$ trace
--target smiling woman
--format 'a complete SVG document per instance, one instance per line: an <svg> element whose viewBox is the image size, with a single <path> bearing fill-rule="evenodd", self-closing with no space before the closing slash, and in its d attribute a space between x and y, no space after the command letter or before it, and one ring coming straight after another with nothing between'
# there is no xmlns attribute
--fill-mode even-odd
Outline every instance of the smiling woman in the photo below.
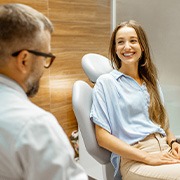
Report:
<svg viewBox="0 0 180 180"><path fill-rule="evenodd" d="M111 56L112 65L114 66L114 70L107 74L100 76L96 82L93 92L93 101L90 115L91 119L95 124L96 136L98 142L100 146L112 152L111 161L115 169L115 177L117 177L121 174L123 180L144 180L149 179L153 180L162 179L166 180L171 179L175 180L180 178L180 172L176 173L180 167L180 145L176 138L169 128L169 120L164 105L164 100L161 88L158 79L156 68L153 62L149 51L149 47L145 32L140 25L135 21L132 20L121 23L116 27L112 34L109 48Z"/></svg>
<svg viewBox="0 0 180 180"><path fill-rule="evenodd" d="M179 0L168 1L160 0L156 1L156 0L147 1L137 0L116 0L116 23L118 24L123 21L132 18L138 21L142 24L148 35L151 46L152 51L154 60L157 66L159 75L159 80L161 84L165 97L165 102L169 116L171 128L175 134L180 136L180 126L179 115L180 97L179 99L180 91L180 81L178 77L180 77L180 73L179 69L180 65L179 56L179 45L180 35L179 31L180 27L180 23L177 23L180 18L180 5ZM153 13L151 12L153 8Z"/></svg>

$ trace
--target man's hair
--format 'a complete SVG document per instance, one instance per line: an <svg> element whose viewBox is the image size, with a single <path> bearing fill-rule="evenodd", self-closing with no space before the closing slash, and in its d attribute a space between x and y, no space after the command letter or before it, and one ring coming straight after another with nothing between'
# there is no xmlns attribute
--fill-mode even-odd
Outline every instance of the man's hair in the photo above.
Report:
<svg viewBox="0 0 180 180"><path fill-rule="evenodd" d="M53 31L53 27L52 24L48 18L41 13L30 7L26 5L20 4L15 4L11 3L13 4L8 4L0 5L0 61L4 60L14 52L19 50L26 49L35 49L40 48L41 44L41 32L46 30L50 33L54 32Z"/></svg>

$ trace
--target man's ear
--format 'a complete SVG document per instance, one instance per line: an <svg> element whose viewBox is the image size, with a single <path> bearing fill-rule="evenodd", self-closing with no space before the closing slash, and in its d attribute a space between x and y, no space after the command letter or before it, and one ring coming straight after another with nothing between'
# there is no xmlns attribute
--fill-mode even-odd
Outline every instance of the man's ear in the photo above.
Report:
<svg viewBox="0 0 180 180"><path fill-rule="evenodd" d="M27 73L29 71L31 62L29 53L27 52L29 51L23 50L18 54L18 56L16 58L16 64L19 71L23 73Z"/></svg>

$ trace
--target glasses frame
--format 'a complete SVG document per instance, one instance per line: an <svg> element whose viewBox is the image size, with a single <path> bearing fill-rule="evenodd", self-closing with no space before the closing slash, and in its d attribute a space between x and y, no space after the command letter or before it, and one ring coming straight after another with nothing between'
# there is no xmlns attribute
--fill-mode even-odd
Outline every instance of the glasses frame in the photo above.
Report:
<svg viewBox="0 0 180 180"><path fill-rule="evenodd" d="M51 58L51 60L48 66L46 66L44 65L45 68L49 68L52 64L56 57L56 56L51 53L47 54L49 53L38 52L40 51L29 50L25 50L28 51L30 53L31 53L37 56L42 56L46 58L49 57ZM22 51L24 50L20 50L18 51L17 51L11 54L13 57L14 57L18 56L21 51Z"/></svg>

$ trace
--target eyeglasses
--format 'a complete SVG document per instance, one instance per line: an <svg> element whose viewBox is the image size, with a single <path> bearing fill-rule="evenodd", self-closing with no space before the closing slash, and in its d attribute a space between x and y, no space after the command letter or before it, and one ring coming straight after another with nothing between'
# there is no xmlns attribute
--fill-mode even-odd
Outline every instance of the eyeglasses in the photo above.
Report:
<svg viewBox="0 0 180 180"><path fill-rule="evenodd" d="M54 60L54 59L57 57L50 53L49 54L45 53L32 50L25 50L28 51L30 53L31 53L37 56L42 56L46 58L46 60L44 64L45 69L46 68L49 68L52 64ZM22 50L15 52L11 54L14 58L15 57L19 55L19 54Z"/></svg>

